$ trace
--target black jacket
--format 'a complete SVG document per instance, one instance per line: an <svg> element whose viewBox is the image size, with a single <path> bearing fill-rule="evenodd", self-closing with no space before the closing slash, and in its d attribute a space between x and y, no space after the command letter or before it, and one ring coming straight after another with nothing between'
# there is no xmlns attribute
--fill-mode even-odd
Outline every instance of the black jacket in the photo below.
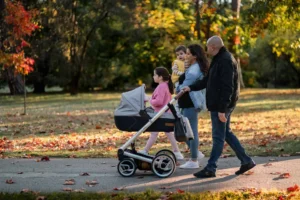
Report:
<svg viewBox="0 0 300 200"><path fill-rule="evenodd" d="M240 87L239 86L239 79L237 69L237 62L228 50L223 46L219 51L213 58L207 75L204 79L196 81L195 83L190 86L192 91L199 90L206 88L206 101L207 107L209 111L215 111L223 113L227 112L231 109L234 108L238 99Z"/></svg>
<svg viewBox="0 0 300 200"><path fill-rule="evenodd" d="M190 94L188 93L184 93L178 100L179 109L180 108L190 108L194 107L194 105L190 97ZM179 84L182 84L184 82L185 78L185 73L183 73L179 78Z"/></svg>

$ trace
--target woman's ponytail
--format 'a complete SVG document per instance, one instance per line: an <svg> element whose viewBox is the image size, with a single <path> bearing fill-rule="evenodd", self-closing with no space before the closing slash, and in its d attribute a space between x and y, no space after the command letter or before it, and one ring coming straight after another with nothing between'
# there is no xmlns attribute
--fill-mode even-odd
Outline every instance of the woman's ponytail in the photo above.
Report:
<svg viewBox="0 0 300 200"><path fill-rule="evenodd" d="M174 87L171 77L171 75L169 75L168 85L170 93L173 94L174 94Z"/></svg>

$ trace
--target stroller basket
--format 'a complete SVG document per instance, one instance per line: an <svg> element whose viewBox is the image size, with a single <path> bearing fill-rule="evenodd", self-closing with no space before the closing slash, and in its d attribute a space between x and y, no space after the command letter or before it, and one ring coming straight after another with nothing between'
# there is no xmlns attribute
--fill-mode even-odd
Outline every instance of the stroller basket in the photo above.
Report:
<svg viewBox="0 0 300 200"><path fill-rule="evenodd" d="M158 113L145 110L148 116L142 116L144 115L132 116L114 116L115 124L116 126L119 130L131 132L140 130L149 120L149 118L152 118ZM159 132L157 131L166 132L170 132L174 131L175 121L175 120L174 116L170 113L164 113L161 117L156 120L151 126L146 129L147 132L154 131Z"/></svg>

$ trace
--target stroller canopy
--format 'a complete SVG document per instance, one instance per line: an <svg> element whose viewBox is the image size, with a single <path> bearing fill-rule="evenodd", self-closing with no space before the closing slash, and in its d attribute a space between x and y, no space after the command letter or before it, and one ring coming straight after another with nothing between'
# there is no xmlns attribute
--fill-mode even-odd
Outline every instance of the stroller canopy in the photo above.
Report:
<svg viewBox="0 0 300 200"><path fill-rule="evenodd" d="M115 116L135 116L139 115L140 110L144 110L145 108L145 104L144 100L145 96L145 86L143 83L141 86L133 90L123 93L122 92L122 96L120 104L117 108L114 113Z"/></svg>

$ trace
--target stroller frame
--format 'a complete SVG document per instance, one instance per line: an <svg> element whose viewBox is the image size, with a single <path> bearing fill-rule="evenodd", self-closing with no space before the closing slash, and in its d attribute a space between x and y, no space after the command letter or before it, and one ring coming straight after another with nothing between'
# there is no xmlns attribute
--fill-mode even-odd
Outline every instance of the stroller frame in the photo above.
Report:
<svg viewBox="0 0 300 200"><path fill-rule="evenodd" d="M171 101L166 105L153 117L149 117L149 121L138 131L123 145L118 149L118 157L119 161L118 167L118 171L122 176L127 177L131 176L135 173L136 169L143 170L152 170L158 177L163 178L170 176L175 171L176 167L176 158L173 152L167 149L161 150L157 152L155 156L138 153L135 149L135 142L136 138L144 132L160 117L169 109L170 109L176 120L178 118L177 113L175 109L173 104L185 93L182 91L170 100ZM126 148L131 145L131 150Z"/></svg>

